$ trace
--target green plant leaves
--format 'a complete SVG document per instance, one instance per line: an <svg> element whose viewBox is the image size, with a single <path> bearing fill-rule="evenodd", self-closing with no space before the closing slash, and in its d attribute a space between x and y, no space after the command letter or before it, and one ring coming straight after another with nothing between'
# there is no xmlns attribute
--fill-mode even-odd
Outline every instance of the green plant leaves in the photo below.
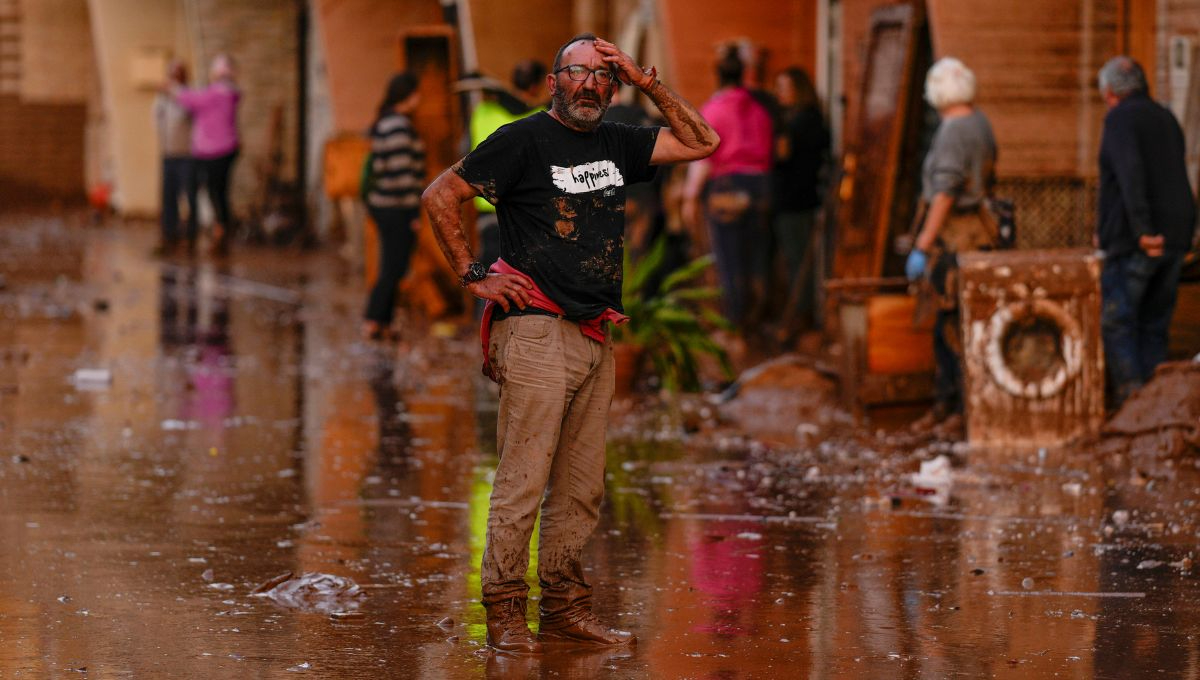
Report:
<svg viewBox="0 0 1200 680"><path fill-rule="evenodd" d="M641 346L650 359L664 389L671 392L679 390L694 391L700 388L698 354L709 354L717 360L726 377L732 377L732 367L725 350L710 337L714 330L733 328L731 324L707 303L720 297L720 288L693 284L715 261L711 255L700 257L667 274L653 290L648 290L649 284L665 264L667 253L667 240L663 235L655 241L644 255L634 263L626 250L623 284L623 306L631 321L615 330L614 337L620 342L628 342Z"/></svg>

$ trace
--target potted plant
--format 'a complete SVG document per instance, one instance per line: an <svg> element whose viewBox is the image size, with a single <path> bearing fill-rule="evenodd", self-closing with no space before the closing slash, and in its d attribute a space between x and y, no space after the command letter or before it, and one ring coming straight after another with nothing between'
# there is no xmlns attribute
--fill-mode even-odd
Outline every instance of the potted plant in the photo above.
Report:
<svg viewBox="0 0 1200 680"><path fill-rule="evenodd" d="M711 338L714 330L731 328L729 322L706 303L719 297L719 289L701 285L695 280L714 262L711 255L700 257L665 275L659 275L666 261L667 243L665 237L659 237L641 258L634 262L626 249L622 293L624 311L631 321L616 328L614 335L618 389L630 389L638 370L648 359L666 391L697 391L700 387L698 354L708 354L715 358L727 378L732 378L733 372L726 351Z"/></svg>

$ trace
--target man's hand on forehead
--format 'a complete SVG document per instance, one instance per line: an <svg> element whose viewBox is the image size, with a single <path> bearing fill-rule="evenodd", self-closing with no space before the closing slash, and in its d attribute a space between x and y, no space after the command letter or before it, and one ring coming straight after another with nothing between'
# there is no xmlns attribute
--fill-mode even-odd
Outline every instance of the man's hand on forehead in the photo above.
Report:
<svg viewBox="0 0 1200 680"><path fill-rule="evenodd" d="M628 85L634 85L642 88L654 82L653 74L646 73L633 59L614 44L601 38L596 38L593 42L595 48L601 55L602 60L608 64L615 72L620 81Z"/></svg>

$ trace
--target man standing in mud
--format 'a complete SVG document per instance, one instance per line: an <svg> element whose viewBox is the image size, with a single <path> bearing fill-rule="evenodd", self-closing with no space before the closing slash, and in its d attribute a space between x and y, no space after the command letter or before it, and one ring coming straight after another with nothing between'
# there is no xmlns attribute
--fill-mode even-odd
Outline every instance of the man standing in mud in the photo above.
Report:
<svg viewBox="0 0 1200 680"><path fill-rule="evenodd" d="M422 198L445 256L471 294L488 301L482 326L486 373L501 385L498 421L498 466L491 500L482 570L482 600L487 612L487 641L495 649L536 654L544 641L616 646L633 642L633 635L604 627L591 612L591 590L581 566L582 551L597 522L604 489L605 434L614 385L613 355L605 321L620 323L625 186L652 178L653 165L699 160L715 151L720 139L694 107L663 85L652 68L643 70L620 48L589 33L573 37L559 49L547 81L552 98L551 109L502 127L467 156L436 179ZM489 269L475 259L462 229L460 205L480 195L498 207L501 258ZM620 83L639 88L659 109L670 127L638 127L601 122L609 103ZM528 546L539 505L541 510L538 574L541 590L539 636L535 639L526 624Z"/></svg>

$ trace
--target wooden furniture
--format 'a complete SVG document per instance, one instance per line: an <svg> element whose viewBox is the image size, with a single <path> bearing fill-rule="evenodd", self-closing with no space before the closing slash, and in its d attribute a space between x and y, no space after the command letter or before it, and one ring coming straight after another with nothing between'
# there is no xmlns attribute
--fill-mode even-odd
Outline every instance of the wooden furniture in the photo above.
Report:
<svg viewBox="0 0 1200 680"><path fill-rule="evenodd" d="M968 439L973 446L1053 446L1098 429L1104 418L1104 364L1100 333L1100 257L1088 249L969 252L959 256L961 280L961 324L964 352L965 401Z"/></svg>
<svg viewBox="0 0 1200 680"><path fill-rule="evenodd" d="M896 4L881 7L872 12L862 90L848 114L847 142L838 181L825 211L831 218L826 241L833 245L825 288L824 316L827 328L842 346L841 395L848 406L860 412L872 406L928 399L932 393L932 346L931 323L914 324L915 299L907 294L907 281L901 276L904 258L891 248L896 237L909 232L917 200L920 158L919 144L925 109L921 97L923 78L931 60L928 31L920 5Z"/></svg>

